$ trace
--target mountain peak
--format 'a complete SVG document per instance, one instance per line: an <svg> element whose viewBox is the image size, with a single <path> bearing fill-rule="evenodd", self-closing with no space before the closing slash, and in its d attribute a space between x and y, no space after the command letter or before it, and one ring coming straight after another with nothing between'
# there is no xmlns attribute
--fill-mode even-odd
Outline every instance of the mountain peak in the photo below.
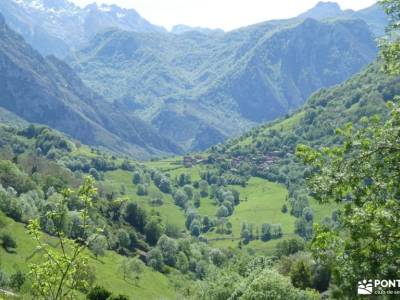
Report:
<svg viewBox="0 0 400 300"><path fill-rule="evenodd" d="M344 14L344 12L341 8L338 3L334 2L329 2L319 1L314 7L302 14L297 17L300 18L313 18L319 20L321 19L332 18L340 16Z"/></svg>
<svg viewBox="0 0 400 300"><path fill-rule="evenodd" d="M332 9L341 10L341 9L338 3L329 1L321 1L317 3L314 8L328 8Z"/></svg>

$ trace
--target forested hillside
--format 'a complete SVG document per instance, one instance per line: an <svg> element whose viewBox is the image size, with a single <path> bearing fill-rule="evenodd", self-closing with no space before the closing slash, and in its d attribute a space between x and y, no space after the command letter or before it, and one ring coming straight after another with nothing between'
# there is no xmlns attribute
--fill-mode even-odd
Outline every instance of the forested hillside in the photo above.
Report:
<svg viewBox="0 0 400 300"><path fill-rule="evenodd" d="M0 299L87 300L179 299L214 300L289 300L356 299L368 294L372 299L397 300L400 274L400 165L400 0L381 0L390 21L378 53L375 37L380 34L385 20L377 6L358 11L342 10L334 3L323 3L294 19L265 22L230 32L178 26L173 33L162 32L138 17L146 32L139 32L132 22L123 31L114 18L116 13L129 13L113 6L91 7L104 12L93 19L93 31L98 18L119 26L97 33L86 47L69 55L66 63L54 56L43 57L0 18ZM49 15L60 9L83 11L65 1L43 0L4 1L15 8L26 7L35 16L50 7ZM57 32L64 19L60 16L53 29Z"/></svg>
<svg viewBox="0 0 400 300"><path fill-rule="evenodd" d="M96 36L87 47L75 54L75 70L91 88L131 113L152 123L161 133L177 142L187 150L200 150L238 134L258 123L275 119L301 106L308 97L319 88L335 85L350 77L375 58L377 49L373 36L364 22L356 19L324 21L292 19L294 20L268 22L226 33L203 34L194 31L179 35L158 33L148 34L110 30Z"/></svg>
<svg viewBox="0 0 400 300"><path fill-rule="evenodd" d="M64 132L85 143L104 147L120 153L128 153L137 157L143 157L153 154L179 153L180 149L174 143L159 135L157 131L143 121L133 116L127 114L122 110L106 101L100 96L88 88L68 65L53 56L45 58L33 49L17 34L9 29L0 14L0 78L0 106L27 121L33 123L45 124Z"/></svg>

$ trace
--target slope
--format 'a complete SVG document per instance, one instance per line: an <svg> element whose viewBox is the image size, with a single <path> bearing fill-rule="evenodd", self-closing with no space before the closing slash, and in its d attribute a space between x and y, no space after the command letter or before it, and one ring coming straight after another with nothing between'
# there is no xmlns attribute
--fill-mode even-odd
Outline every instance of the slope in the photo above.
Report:
<svg viewBox="0 0 400 300"><path fill-rule="evenodd" d="M375 4L369 7L357 11L349 10L342 10L339 5L335 2L318 2L316 6L309 10L299 15L298 18L301 19L312 18L317 20L321 20L331 18L353 18L360 19L366 22L371 30L375 35L379 37L384 34L385 28L388 24L388 19L383 8L379 4Z"/></svg>
<svg viewBox="0 0 400 300"><path fill-rule="evenodd" d="M81 8L66 0L2 0L0 4L0 11L5 17L11 28L22 35L32 46L44 55L52 54L61 58L68 54L70 50L79 48L96 33L106 28L113 27L125 30L142 32L165 31L163 28L153 25L144 19L133 9L123 9L115 5L107 5L103 4L99 6L94 4Z"/></svg>
<svg viewBox="0 0 400 300"><path fill-rule="evenodd" d="M189 32L178 35L158 33L147 34L110 30L96 36L87 47L75 54L74 68L89 86L103 95L107 100L114 101L133 115L139 116L154 125L162 134L175 140L187 150L204 149L229 137L237 135L255 124L277 118L301 106L311 93L321 88L337 84L348 78L374 59L377 50L374 39L364 22L352 19L323 22L310 19L304 20L291 20L267 22L226 33L208 34Z"/></svg>
<svg viewBox="0 0 400 300"><path fill-rule="evenodd" d="M110 105L103 99L84 85L71 68L54 57L44 58L29 46L22 38L7 27L3 18L0 15L0 68L1 72L0 89L1 98L0 105L11 112L30 122L45 124L66 133L83 142L93 145L105 147L112 150L139 156L144 156L150 154L174 153L179 152L179 148L169 141L159 135L153 128L137 118L127 115L121 110Z"/></svg>

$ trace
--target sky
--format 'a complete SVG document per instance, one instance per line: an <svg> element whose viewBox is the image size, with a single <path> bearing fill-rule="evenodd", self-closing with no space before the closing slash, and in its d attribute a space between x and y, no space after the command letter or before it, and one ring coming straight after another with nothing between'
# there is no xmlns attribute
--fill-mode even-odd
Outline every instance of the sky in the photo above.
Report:
<svg viewBox="0 0 400 300"><path fill-rule="evenodd" d="M94 2L100 3L115 4L122 7L136 9L142 17L157 25L161 25L169 29L174 25L179 24L212 28L221 28L225 30L230 30L244 26L261 22L273 19L281 19L294 17L314 6L320 0L69 0L81 6ZM343 9L353 9L355 10L367 7L375 3L377 0L336 0Z"/></svg>

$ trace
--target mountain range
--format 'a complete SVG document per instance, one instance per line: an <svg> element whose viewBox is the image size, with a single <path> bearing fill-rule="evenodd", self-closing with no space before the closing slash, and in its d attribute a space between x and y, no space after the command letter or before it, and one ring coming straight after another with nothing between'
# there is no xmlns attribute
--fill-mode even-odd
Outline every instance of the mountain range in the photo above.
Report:
<svg viewBox="0 0 400 300"><path fill-rule="evenodd" d="M358 19L339 19L323 21L307 18L262 23L226 33L208 34L193 31L178 35L165 33L145 33L129 32L113 29L97 34L86 47L75 53L71 60L74 68L88 86L132 114L140 117L152 124L164 135L177 142L186 150L202 150L229 137L240 134L256 124L275 119L301 106L311 94L319 89L340 83L374 60L377 52L376 43L365 22Z"/></svg>
<svg viewBox="0 0 400 300"><path fill-rule="evenodd" d="M342 10L339 5L335 2L319 2L316 6L309 10L299 15L297 18L301 19L312 18L318 20L331 19L336 18L348 18L359 19L365 21L368 25L371 31L378 37L384 34L385 28L388 23L388 19L383 9L377 4L371 6L357 11L351 10Z"/></svg>
<svg viewBox="0 0 400 300"><path fill-rule="evenodd" d="M1 116L17 116L29 122L44 124L61 131L85 143L140 157L144 157L150 154L159 155L169 153L180 153L180 148L160 135L152 127L136 117L128 115L85 86L81 80L67 64L54 56L43 57L26 43L23 38L7 27L4 18L0 17L0 106L11 113L2 113Z"/></svg>
<svg viewBox="0 0 400 300"><path fill-rule="evenodd" d="M0 11L3 15L11 28L22 35L33 47L44 55L52 54L62 58L72 51L80 48L97 33L105 29L114 27L129 31L148 32L160 32L167 31L162 27L156 26L144 19L134 9L124 9L114 5L98 5L94 3L82 8L66 0L2 0L0 3Z"/></svg>
<svg viewBox="0 0 400 300"><path fill-rule="evenodd" d="M375 59L377 51L375 38L388 22L377 5L360 11L342 11L336 3L322 3L294 19L269 21L229 32L179 25L170 32L145 20L135 11L112 6L94 4L81 8L65 0L3 0L0 5L5 21L1 21L0 69L2 73L0 105L12 114L29 122L43 123L62 131L85 143L140 157L202 150L246 131L258 124L276 119L301 107L310 95L320 89L338 84L349 78ZM59 59L66 55L67 64ZM12 31L20 32L25 41L18 34Z"/></svg>

